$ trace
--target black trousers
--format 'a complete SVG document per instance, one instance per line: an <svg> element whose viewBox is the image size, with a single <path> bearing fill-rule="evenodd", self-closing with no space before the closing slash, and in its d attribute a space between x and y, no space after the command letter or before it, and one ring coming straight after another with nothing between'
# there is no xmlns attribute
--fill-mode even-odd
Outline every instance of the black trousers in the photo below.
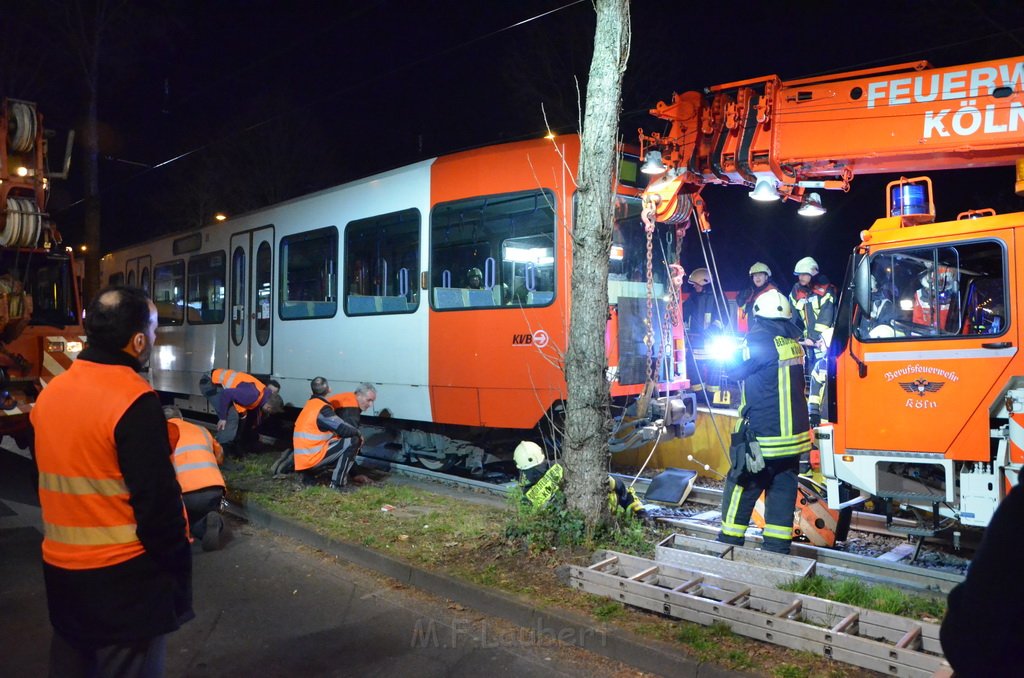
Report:
<svg viewBox="0 0 1024 678"><path fill-rule="evenodd" d="M761 494L765 492L765 527L763 532L764 550L788 554L792 538L799 466L799 456L794 456L765 460L765 468L756 474L744 473L738 474L730 473L727 477L723 495L722 516L722 527L718 538L719 542L742 545L744 541L744 535L756 503Z"/></svg>
<svg viewBox="0 0 1024 678"><path fill-rule="evenodd" d="M99 646L83 646L69 641L55 630L51 641L49 674L51 678L161 678L164 674L166 650L166 635L135 641Z"/></svg>

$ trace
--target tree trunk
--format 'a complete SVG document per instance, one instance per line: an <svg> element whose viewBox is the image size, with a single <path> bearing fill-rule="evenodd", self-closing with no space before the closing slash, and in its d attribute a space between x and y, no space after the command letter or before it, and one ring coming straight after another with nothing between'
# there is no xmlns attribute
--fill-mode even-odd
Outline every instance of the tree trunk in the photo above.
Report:
<svg viewBox="0 0 1024 678"><path fill-rule="evenodd" d="M568 395L563 449L566 472L565 490L568 506L581 512L591 527L603 520L607 512L606 481L610 424L608 408L609 390L605 375L606 353L604 342L608 305L607 281L609 252L611 245L617 156L617 133L622 81L629 53L630 19L628 0L595 0L597 19L594 50L586 95L586 109L583 126L578 184L578 206L573 234L572 307L566 363Z"/></svg>

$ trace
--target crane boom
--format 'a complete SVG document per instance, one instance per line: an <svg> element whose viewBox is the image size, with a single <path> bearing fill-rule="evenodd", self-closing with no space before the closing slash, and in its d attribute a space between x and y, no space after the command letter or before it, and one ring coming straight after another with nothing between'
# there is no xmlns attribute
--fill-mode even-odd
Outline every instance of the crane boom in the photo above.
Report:
<svg viewBox="0 0 1024 678"><path fill-rule="evenodd" d="M755 186L760 180L772 181L783 198L802 201L806 189L847 189L856 174L967 168L1013 164L1024 149L1024 56L937 69L923 61L784 82L774 75L674 95L670 103L659 102L650 113L671 123L667 134L639 132L644 156L658 150L667 171L662 183L651 188L662 196L694 191L707 184ZM670 201L663 201L656 216L667 217Z"/></svg>

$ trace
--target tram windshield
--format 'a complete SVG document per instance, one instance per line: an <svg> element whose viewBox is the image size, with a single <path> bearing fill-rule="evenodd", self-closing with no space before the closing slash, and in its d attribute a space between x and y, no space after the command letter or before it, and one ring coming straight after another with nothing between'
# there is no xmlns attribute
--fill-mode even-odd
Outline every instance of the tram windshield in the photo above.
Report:
<svg viewBox="0 0 1024 678"><path fill-rule="evenodd" d="M616 200L611 249L609 257L609 274L608 287L610 304L617 304L620 297L643 298L647 297L648 259L647 238L643 222L640 217L642 206L641 198L629 196L617 196ZM662 298L667 294L668 264L676 262L674 229L664 229L663 233L657 231L652 235L650 264L654 298Z"/></svg>

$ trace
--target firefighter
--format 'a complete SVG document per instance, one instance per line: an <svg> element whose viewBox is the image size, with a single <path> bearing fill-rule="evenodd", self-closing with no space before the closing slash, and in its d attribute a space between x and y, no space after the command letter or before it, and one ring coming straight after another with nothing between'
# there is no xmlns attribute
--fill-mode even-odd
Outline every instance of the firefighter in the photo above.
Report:
<svg viewBox="0 0 1024 678"><path fill-rule="evenodd" d="M702 368L699 379L692 379L696 391L709 381L705 361L706 356L705 343L711 333L724 327L712 287L712 278L706 268L697 268L689 274L688 281L693 289L683 304L683 320L686 331L686 337L691 348L687 353L687 374L698 376L698 360Z"/></svg>
<svg viewBox="0 0 1024 678"><path fill-rule="evenodd" d="M740 292L736 300L739 307L739 326L744 329L748 329L752 321L754 300L762 293L770 289L779 289L771 278L772 273L768 265L762 262L755 262L749 269L748 274L751 280L751 287Z"/></svg>
<svg viewBox="0 0 1024 678"><path fill-rule="evenodd" d="M793 320L802 331L803 335L801 342L807 349L810 366L825 354L825 346L821 336L821 331L834 325L837 290L819 270L816 260L808 256L798 261L794 268L794 273L798 278L791 291L789 299L793 315Z"/></svg>
<svg viewBox="0 0 1024 678"><path fill-rule="evenodd" d="M215 369L199 378L200 391L214 408L218 417L216 439L223 447L227 456L241 456L247 438L253 436L263 416L283 412L283 400L279 394L280 384L273 379L266 383L246 373L228 369Z"/></svg>
<svg viewBox="0 0 1024 678"><path fill-rule="evenodd" d="M516 466L520 473L520 484L525 498L529 503L538 508L546 504L559 489L564 475L562 466L556 463L552 464L548 462L541 447L532 441L522 441L516 448L513 455ZM631 486L627 486L623 481L609 475L606 480L609 508L613 510L620 509L630 516L640 514L643 509L642 503Z"/></svg>
<svg viewBox="0 0 1024 678"><path fill-rule="evenodd" d="M205 428L185 421L179 408L165 405L163 412L167 421L169 437L173 451L172 460L188 516L190 533L194 539L199 539L205 552L221 549L224 524L220 511L225 492L226 485L218 464L223 463L223 451L220 445Z"/></svg>
<svg viewBox="0 0 1024 678"><path fill-rule="evenodd" d="M329 385L325 377L316 377L311 382L311 396L296 419L293 436L294 470L300 472L303 484L314 485L316 474L333 468L329 487L340 491L348 487L348 476L360 445L354 441L362 441L358 426L345 420L336 409L340 407L330 400L335 397L343 405L347 403L345 396L354 396L354 394L340 394L328 397Z"/></svg>
<svg viewBox="0 0 1024 678"><path fill-rule="evenodd" d="M151 353L156 339L158 309L140 289L114 286L99 293L89 306L84 321L88 345L65 372L53 378L39 395L31 414L44 538L42 544L43 570L50 620L55 630L50 651L50 676L111 675L151 675L163 667L167 635L193 617L191 556L180 490L171 461L171 451L158 395L139 373Z"/></svg>
<svg viewBox="0 0 1024 678"><path fill-rule="evenodd" d="M479 268L473 267L468 270L466 276L467 284L467 288L472 289L483 289L483 274Z"/></svg>
<svg viewBox="0 0 1024 678"><path fill-rule="evenodd" d="M746 529L757 499L763 491L766 495L764 549L788 554L793 530L793 519L800 456L811 449L807 402L804 393L804 352L798 341L802 334L791 320L792 314L788 298L777 290L769 290L760 295L754 302L754 324L746 337L743 349L743 362L730 373L731 377L742 381L740 421L731 452L732 467L727 477L723 496L722 526L718 541L742 546Z"/></svg>

